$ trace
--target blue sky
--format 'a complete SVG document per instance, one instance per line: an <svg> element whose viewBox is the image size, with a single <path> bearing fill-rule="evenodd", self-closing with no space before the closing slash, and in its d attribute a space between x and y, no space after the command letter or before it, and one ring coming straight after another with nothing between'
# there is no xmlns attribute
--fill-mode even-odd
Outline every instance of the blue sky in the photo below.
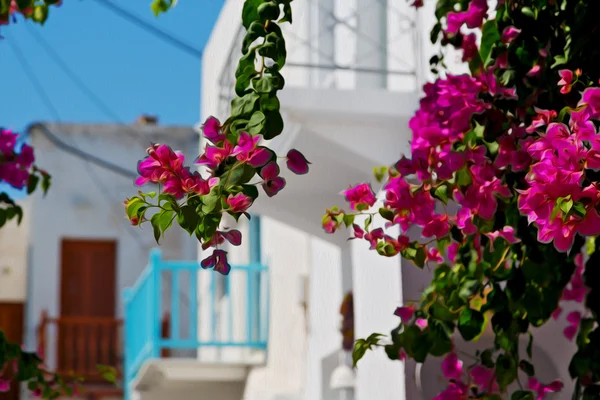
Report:
<svg viewBox="0 0 600 400"><path fill-rule="evenodd" d="M120 122L132 122L142 113L158 114L161 124L194 125L199 118L200 82L200 60L159 39L91 0L66 0L60 8L52 9L50 17L42 28L36 25L28 27L38 30L76 74L119 116ZM11 40L21 49L39 78L63 121L78 122L110 122L109 118L89 101L50 58L30 33L23 20L2 29L5 40L0 40L0 68L3 86L0 92L0 126L20 131L33 121L50 121L54 119L37 94L6 40ZM178 5L168 13L155 18L149 7L151 0L112 0L116 3L195 47L203 49L224 0L180 0Z"/></svg>

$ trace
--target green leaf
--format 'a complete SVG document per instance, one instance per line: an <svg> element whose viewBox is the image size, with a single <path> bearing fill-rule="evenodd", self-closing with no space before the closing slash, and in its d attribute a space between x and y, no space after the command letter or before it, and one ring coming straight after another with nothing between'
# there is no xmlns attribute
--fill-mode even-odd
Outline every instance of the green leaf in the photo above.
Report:
<svg viewBox="0 0 600 400"><path fill-rule="evenodd" d="M511 395L511 400L534 400L534 396L532 392L527 390L518 390Z"/></svg>
<svg viewBox="0 0 600 400"><path fill-rule="evenodd" d="M490 19L483 25L482 30L482 35L480 49L480 55L483 62L484 66L487 65L491 58L492 49L496 43L500 42L501 37L498 28L496 19Z"/></svg>
<svg viewBox="0 0 600 400"><path fill-rule="evenodd" d="M393 221L394 217L394 212L389 209L382 207L379 210L379 215L380 213L381 217L389 221Z"/></svg>
<svg viewBox="0 0 600 400"><path fill-rule="evenodd" d="M249 48L257 39L266 35L265 27L259 22L252 22L250 26L247 31L242 43L242 53L245 54L249 51Z"/></svg>
<svg viewBox="0 0 600 400"><path fill-rule="evenodd" d="M528 342L526 349L528 357L531 359L532 357L533 337L533 336L531 332L528 332L529 339Z"/></svg>
<svg viewBox="0 0 600 400"><path fill-rule="evenodd" d="M200 218L194 207L189 205L185 205L179 209L177 216L177 221L181 227L187 231L191 236L197 228Z"/></svg>
<svg viewBox="0 0 600 400"><path fill-rule="evenodd" d="M439 186L431 190L432 191L431 195L435 198L441 201L446 205L449 199L448 187L446 184L442 184Z"/></svg>
<svg viewBox="0 0 600 400"><path fill-rule="evenodd" d="M355 342L355 343L352 354L353 366L354 367L356 367L358 362L359 361L363 358L366 353L366 351L370 349L370 348L364 339L360 339Z"/></svg>
<svg viewBox="0 0 600 400"><path fill-rule="evenodd" d="M484 317L482 313L478 311L471 309L467 307L461 313L459 318L458 329L461 334L465 340L469 341L475 338L480 335L483 329L484 321Z"/></svg>
<svg viewBox="0 0 600 400"><path fill-rule="evenodd" d="M560 205L560 209L564 214L568 214L571 209L573 206L573 200L569 198L570 199L565 199Z"/></svg>
<svg viewBox="0 0 600 400"><path fill-rule="evenodd" d="M283 4L283 11L284 15L279 21L279 23L282 23L287 22L292 23L293 20L292 15L292 11L291 4L290 4L292 0L279 0L279 2Z"/></svg>
<svg viewBox="0 0 600 400"><path fill-rule="evenodd" d="M264 114L260 111L255 111L252 115L247 125L247 132L251 134L260 134L263 130L266 122L266 118Z"/></svg>
<svg viewBox="0 0 600 400"><path fill-rule="evenodd" d="M178 2L175 0L154 0L152 4L151 5L151 9L153 12L155 16L159 16L161 13L165 13L166 12Z"/></svg>
<svg viewBox="0 0 600 400"><path fill-rule="evenodd" d="M280 9L278 4L273 1L268 1L258 6L257 10L260 21L264 23L268 20L273 20L273 21L278 19L280 14Z"/></svg>
<svg viewBox="0 0 600 400"><path fill-rule="evenodd" d="M496 379L499 385L501 390L503 390L511 384L517 377L517 366L515 361L513 357L506 353L500 355L497 360L496 365Z"/></svg>
<svg viewBox="0 0 600 400"><path fill-rule="evenodd" d="M254 22L259 20L258 7L262 4L264 0L245 0L242 11L242 23L245 29L249 29L250 25Z"/></svg>
<svg viewBox="0 0 600 400"><path fill-rule="evenodd" d="M42 174L42 180L41 187L44 195L46 195L51 185L51 176L48 174Z"/></svg>
<svg viewBox="0 0 600 400"><path fill-rule="evenodd" d="M275 110L275 111L279 110L280 106L280 103L277 97L273 94L274 95L268 95L264 94L260 96L260 109L263 111L271 111Z"/></svg>
<svg viewBox="0 0 600 400"><path fill-rule="evenodd" d="M7 213L5 209L1 209L0 207L0 228L5 225L6 221L7 221Z"/></svg>
<svg viewBox="0 0 600 400"><path fill-rule="evenodd" d="M537 17L536 15L537 13L533 11L530 7L522 7L521 10L522 14L528 17L536 19Z"/></svg>
<svg viewBox="0 0 600 400"><path fill-rule="evenodd" d="M48 15L48 7L45 3L40 5L36 5L34 8L32 17L34 21L39 23L43 25L47 19Z"/></svg>
<svg viewBox="0 0 600 400"><path fill-rule="evenodd" d="M222 218L222 214L218 213L216 214L209 214L204 217L201 221L197 228L196 232L196 236L203 242L211 239L214 235L217 230Z"/></svg>
<svg viewBox="0 0 600 400"><path fill-rule="evenodd" d="M521 360L519 364L519 368L524 372L530 377L533 377L535 374L535 369L533 365L527 361L525 360Z"/></svg>
<svg viewBox="0 0 600 400"><path fill-rule="evenodd" d="M231 105L231 117L243 117L250 116L253 112L255 108L256 103L259 98L259 94L252 92L247 94L242 97L237 97L232 100Z"/></svg>
<svg viewBox="0 0 600 400"><path fill-rule="evenodd" d="M269 111L263 110L266 118L265 129L263 135L264 139L269 140L273 139L280 134L283 130L284 126L284 122L279 111L277 110L273 110Z"/></svg>
<svg viewBox="0 0 600 400"><path fill-rule="evenodd" d="M385 337L385 335L377 333L373 333L366 339L358 339L355 343L352 355L353 362L353 366L356 367L357 363L363 357L367 350L371 350L373 346L378 345L380 338Z"/></svg>
<svg viewBox="0 0 600 400"><path fill-rule="evenodd" d="M32 6L32 0L17 0L16 2L19 9L19 10L23 11Z"/></svg>
<svg viewBox="0 0 600 400"><path fill-rule="evenodd" d="M493 351L489 349L488 349L481 353L481 361L484 366L488 368L493 368L495 364L494 360L493 359Z"/></svg>
<svg viewBox="0 0 600 400"><path fill-rule="evenodd" d="M219 203L220 197L217 192L214 188L211 192L206 195L201 197L202 201L203 204L201 209L202 213L207 214L212 212L216 208ZM243 168L237 168L240 170Z"/></svg>
<svg viewBox="0 0 600 400"><path fill-rule="evenodd" d="M33 174L31 174L28 179L27 186L27 193L30 194L34 192L37 187L38 184L40 179L37 175Z"/></svg>
<svg viewBox="0 0 600 400"><path fill-rule="evenodd" d="M153 227L155 240L159 243L159 240L164 233L171 225L173 221L174 217L174 211L168 210L164 210L153 215L151 219L151 223Z"/></svg>
<svg viewBox="0 0 600 400"><path fill-rule="evenodd" d="M467 301L476 293L480 286L480 282L477 280L465 280L462 284L458 293L458 296L466 302Z"/></svg>
<svg viewBox="0 0 600 400"><path fill-rule="evenodd" d="M471 184L472 183L472 179L469 171L467 167L462 168L456 172L456 181L458 186L461 187L465 187Z"/></svg>

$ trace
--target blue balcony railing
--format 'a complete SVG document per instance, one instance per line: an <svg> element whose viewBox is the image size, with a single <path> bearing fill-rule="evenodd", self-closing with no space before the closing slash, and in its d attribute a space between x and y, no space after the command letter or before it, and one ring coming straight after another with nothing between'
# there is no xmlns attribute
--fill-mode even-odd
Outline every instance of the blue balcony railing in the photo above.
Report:
<svg viewBox="0 0 600 400"><path fill-rule="evenodd" d="M267 345L269 320L269 292L267 267L259 263L233 267L229 275L224 277L210 270L203 270L197 261L174 261L161 259L160 249L153 249L150 254L149 263L133 287L126 289L124 295L125 319L125 360L124 373L125 393L129 392L130 384L146 360L160 357L163 350L191 350L204 348L243 348L266 350ZM168 310L170 333L165 337L162 331L162 311L166 306ZM188 302L181 305L182 294L187 294ZM182 334L182 326L187 328L187 334ZM168 298L163 298L163 293L169 293Z"/></svg>

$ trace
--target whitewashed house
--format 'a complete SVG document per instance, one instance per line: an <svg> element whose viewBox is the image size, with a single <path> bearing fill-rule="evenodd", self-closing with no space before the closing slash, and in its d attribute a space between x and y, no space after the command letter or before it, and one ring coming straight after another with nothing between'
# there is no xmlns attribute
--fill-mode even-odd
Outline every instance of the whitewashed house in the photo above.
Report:
<svg viewBox="0 0 600 400"><path fill-rule="evenodd" d="M0 230L2 247L0 251L0 328L9 333L9 339L22 343L30 349L43 351L49 369L65 374L72 372L87 379L86 391L122 396L122 390L104 382L97 368L98 364L116 367L121 373L123 356L123 289L134 284L147 262L149 251L156 246L151 230L132 227L125 217L123 200L140 190L135 185L137 161L145 157L146 148L153 142L167 142L184 151L193 161L198 145L198 134L190 127L163 127L154 123L149 117L133 125L97 124L38 123L28 126L27 135L36 152L36 164L53 174L52 187L44 197L40 190L21 202L25 213L20 227L13 222ZM174 259L195 259L197 255L196 241L178 229L167 234L162 243L164 257ZM187 307L187 291L181 291L182 304ZM27 391L23 391L20 398L26 398Z"/></svg>
<svg viewBox="0 0 600 400"><path fill-rule="evenodd" d="M365 337L374 332L387 334L400 322L393 314L394 307L418 298L430 279L430 271L418 269L401 258L383 258L361 241L347 241L345 234L327 235L321 229L321 218L327 207L344 204L340 192L348 185L370 180L373 167L392 164L403 154L409 154L409 120L417 108L422 83L431 78L426 64L433 51L428 32L433 24L433 1L417 12L403 0L310 0L293 2L294 24L284 28L289 57L284 70L286 88L279 93L286 127L283 135L268 144L283 156L291 147L301 150L312 164L308 175L298 176L283 172L288 186L274 198L261 197L253 206L255 216L249 224L241 223L247 236L242 248L229 248L234 267L229 277L199 269L197 261L164 262L156 252L146 272L127 296L132 312L147 307L163 271L176 271L184 277L174 289L189 286L199 302L187 313L170 312L198 326L167 341L158 338L158 313L135 320L135 324L148 327L129 340L136 343L126 384L131 396L142 399L281 400L412 400L433 398L445 385L440 376L439 360L431 359L421 368L412 363L390 362L382 350L367 354L355 372L350 369L348 357L342 351L340 304L346 292L353 291L355 338ZM233 92L235 71L243 30L237 29L243 1L226 0L206 49L202 69L202 121L209 116L226 117ZM560 339L562 327L548 326L536 341L534 354L539 364L540 380L560 378L569 383L566 365L573 350ZM160 359L157 354L162 347L198 349L196 359ZM464 66L454 65L452 71L464 72ZM489 343L489 334L480 343ZM180 310L176 300L170 305Z"/></svg>

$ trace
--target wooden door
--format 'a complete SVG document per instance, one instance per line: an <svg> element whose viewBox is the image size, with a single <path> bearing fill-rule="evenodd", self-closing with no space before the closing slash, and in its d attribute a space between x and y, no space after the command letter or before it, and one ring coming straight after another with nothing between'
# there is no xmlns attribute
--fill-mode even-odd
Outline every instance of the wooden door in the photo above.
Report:
<svg viewBox="0 0 600 400"><path fill-rule="evenodd" d="M119 366L117 327L115 322L116 294L116 241L111 241L63 240L61 251L61 285L58 353L59 371L68 373L71 371L88 378L95 375L97 364Z"/></svg>
<svg viewBox="0 0 600 400"><path fill-rule="evenodd" d="M20 344L22 343L23 335L24 311L24 303L0 303L0 328L9 342ZM0 400L19 400L20 396L20 384L16 381L12 381L8 392L0 392ZM9 368L4 376L1 377L4 379L10 379L13 375L13 371Z"/></svg>

